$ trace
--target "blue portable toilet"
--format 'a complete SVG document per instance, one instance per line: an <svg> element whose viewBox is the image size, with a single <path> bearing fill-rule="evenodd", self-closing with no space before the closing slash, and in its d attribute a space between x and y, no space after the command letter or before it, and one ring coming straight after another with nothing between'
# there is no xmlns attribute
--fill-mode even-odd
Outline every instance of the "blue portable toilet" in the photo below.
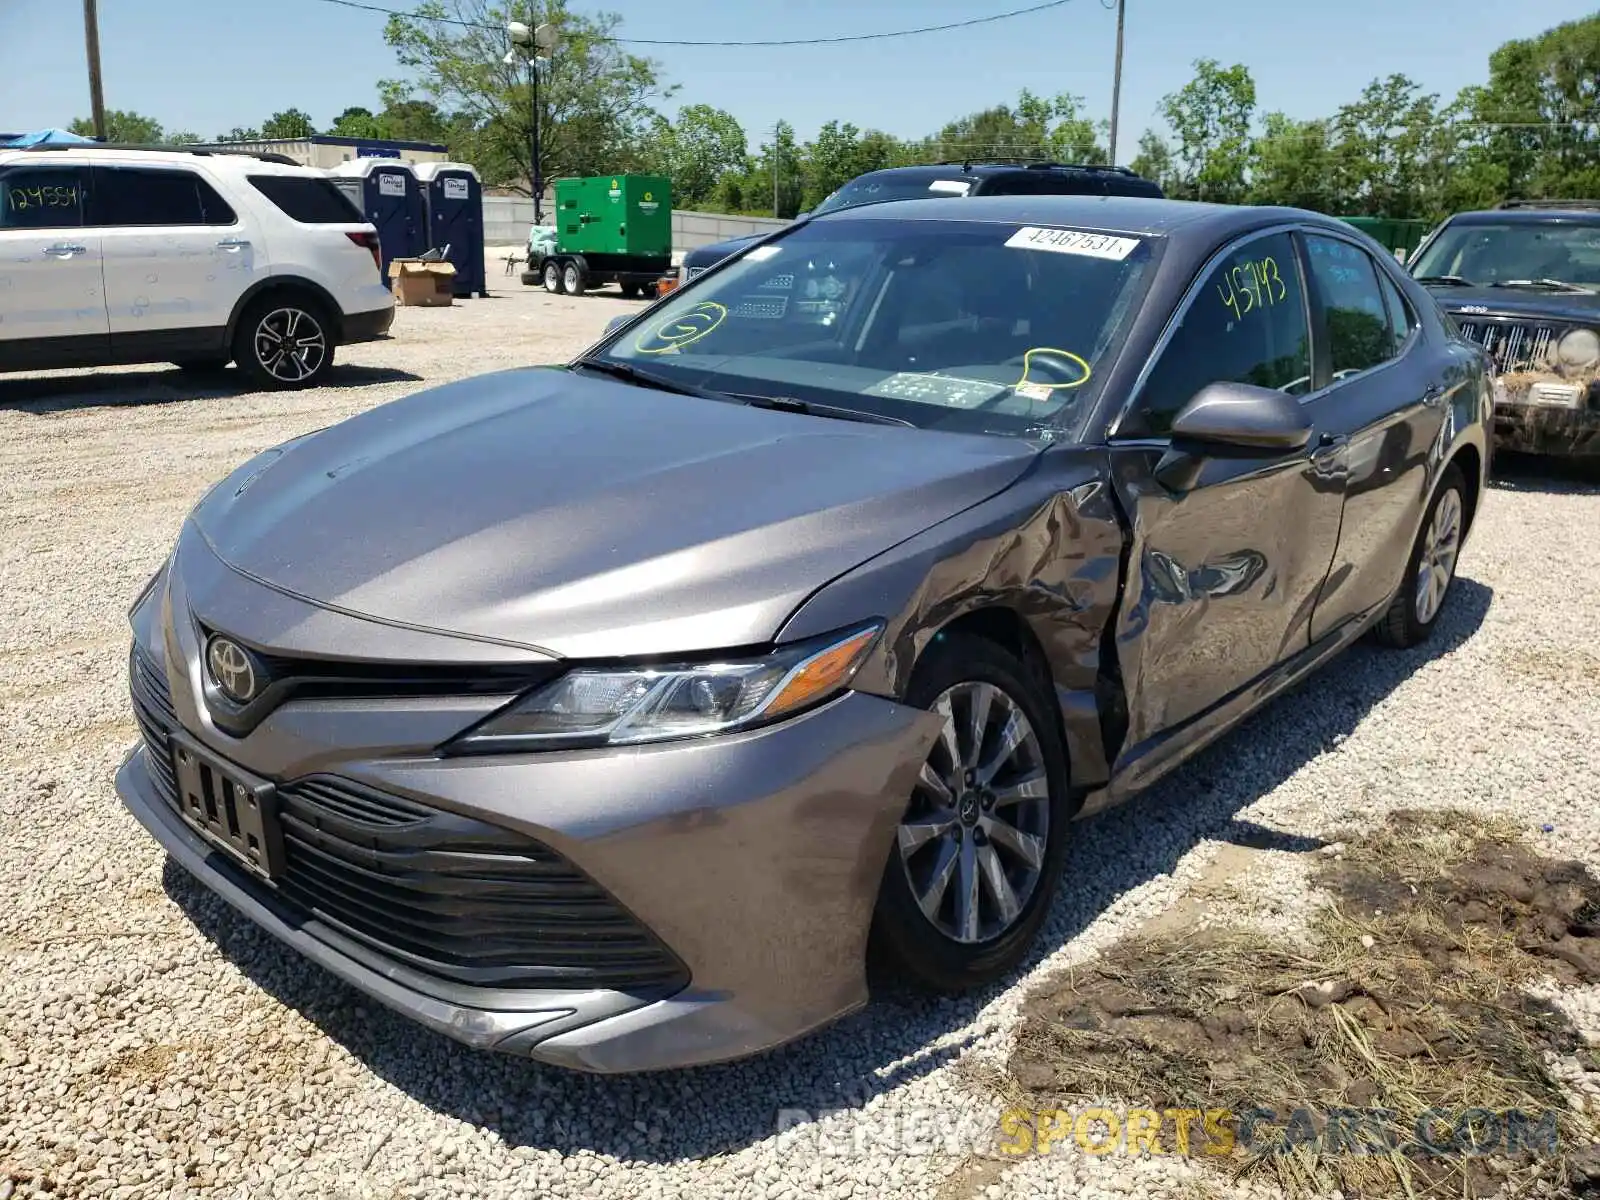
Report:
<svg viewBox="0 0 1600 1200"><path fill-rule="evenodd" d="M454 295L464 298L476 293L486 298L485 237L481 185L475 169L468 164L447 162L417 163L413 168L424 195L428 249L450 248L445 258L455 266Z"/></svg>
<svg viewBox="0 0 1600 1200"><path fill-rule="evenodd" d="M394 258L415 258L427 249L427 231L421 185L408 164L385 158L361 158L342 163L326 170L338 186L349 195L376 229L380 244L380 268L386 285L390 284L389 265Z"/></svg>

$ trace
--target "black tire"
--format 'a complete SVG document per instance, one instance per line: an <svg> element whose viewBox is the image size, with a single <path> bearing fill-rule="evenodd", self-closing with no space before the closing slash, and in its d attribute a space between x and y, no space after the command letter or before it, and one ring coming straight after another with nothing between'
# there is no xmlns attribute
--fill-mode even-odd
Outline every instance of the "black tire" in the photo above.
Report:
<svg viewBox="0 0 1600 1200"><path fill-rule="evenodd" d="M1072 812L1068 797L1067 756L1052 703L1023 663L991 641L959 633L936 640L916 668L905 700L916 707L932 708L946 690L966 684L988 684L1008 696L1031 724L1049 793L1038 808L1049 815L1037 880L1011 923L986 940L963 942L939 929L918 904L898 836L884 869L869 944L869 958L874 969L925 991L959 993L998 980L1012 971L1030 950L1058 888ZM971 829L964 835L981 848L981 834ZM916 811L922 800L913 796L907 815ZM944 752L937 744L929 759Z"/></svg>
<svg viewBox="0 0 1600 1200"><path fill-rule="evenodd" d="M563 264L562 283L564 292L570 295L579 296L584 294L588 287L587 273L579 262L575 260L569 260Z"/></svg>
<svg viewBox="0 0 1600 1200"><path fill-rule="evenodd" d="M561 264L557 261L546 258L541 268L541 273L544 287L547 293L554 295L563 295L565 290L562 275Z"/></svg>
<svg viewBox="0 0 1600 1200"><path fill-rule="evenodd" d="M326 376L334 361L335 337L331 320L321 304L303 293L280 292L255 299L243 313L236 328L232 356L246 382L260 390L290 390L315 386ZM291 342L283 353L277 352Z"/></svg>
<svg viewBox="0 0 1600 1200"><path fill-rule="evenodd" d="M198 375L218 373L225 370L231 360L226 356L178 361L173 364L181 371Z"/></svg>
<svg viewBox="0 0 1600 1200"><path fill-rule="evenodd" d="M1374 635L1379 644L1398 649L1409 648L1423 643L1431 636L1448 599L1449 588L1454 582L1456 562L1466 525L1466 477L1453 461L1443 471L1408 555L1402 584L1383 616L1374 628ZM1454 505L1455 533L1444 592L1425 621L1419 613L1419 581L1424 553L1428 552L1434 524L1442 509L1449 513L1448 505Z"/></svg>
<svg viewBox="0 0 1600 1200"><path fill-rule="evenodd" d="M641 293L641 286L635 283L619 283L619 289L623 297L629 299L636 299Z"/></svg>

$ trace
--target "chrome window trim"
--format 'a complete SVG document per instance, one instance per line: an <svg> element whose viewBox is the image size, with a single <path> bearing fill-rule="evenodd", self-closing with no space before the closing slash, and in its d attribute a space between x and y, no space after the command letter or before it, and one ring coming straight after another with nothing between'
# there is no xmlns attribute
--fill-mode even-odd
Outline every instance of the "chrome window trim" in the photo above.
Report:
<svg viewBox="0 0 1600 1200"><path fill-rule="evenodd" d="M1345 242L1365 255L1377 273L1385 270L1354 233L1299 220L1277 224L1250 232L1223 245L1204 262L1179 301L1123 403L1107 427L1104 441L1122 446L1143 443L1168 445L1171 437L1158 434L1119 438L1120 431L1143 391L1154 368L1166 352L1176 332L1214 269L1239 248L1267 237L1287 233L1314 234ZM1414 352L1421 339L1422 322L1399 284L1391 278L1411 319L1411 329L1404 344L1391 357L1356 374L1343 377L1297 399L1301 406L1319 401L1352 381L1368 378L1395 365ZM1317 332L1310 310L1311 286L1308 255L1297 246L1296 267L1302 278L1304 316L1313 339ZM1313 362L1316 347L1313 340Z"/></svg>

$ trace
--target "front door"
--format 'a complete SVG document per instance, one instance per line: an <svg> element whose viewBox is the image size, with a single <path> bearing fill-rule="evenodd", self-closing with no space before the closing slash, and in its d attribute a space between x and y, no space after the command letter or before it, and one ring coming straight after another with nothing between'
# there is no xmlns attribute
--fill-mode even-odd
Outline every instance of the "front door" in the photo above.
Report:
<svg viewBox="0 0 1600 1200"><path fill-rule="evenodd" d="M106 295L113 352L146 355L221 352L233 306L250 284L260 251L252 242L252 231L203 176L187 166L96 166L90 216L101 238L106 267Z"/></svg>
<svg viewBox="0 0 1600 1200"><path fill-rule="evenodd" d="M100 238L84 224L90 177L84 166L53 162L0 167L0 370L99 362L105 353L107 318L103 286Z"/></svg>
<svg viewBox="0 0 1600 1200"><path fill-rule="evenodd" d="M1311 614L1337 545L1342 503L1342 446L1326 445L1316 429L1304 451L1209 458L1192 484L1177 493L1151 476L1165 449L1172 420L1194 395L1213 381L1242 382L1307 396L1312 386L1311 338L1303 270L1292 234L1278 231L1237 242L1205 275L1111 443L1115 483L1133 526L1133 543L1115 632L1129 709L1122 761L1143 755L1152 739L1203 716L1309 645Z"/></svg>

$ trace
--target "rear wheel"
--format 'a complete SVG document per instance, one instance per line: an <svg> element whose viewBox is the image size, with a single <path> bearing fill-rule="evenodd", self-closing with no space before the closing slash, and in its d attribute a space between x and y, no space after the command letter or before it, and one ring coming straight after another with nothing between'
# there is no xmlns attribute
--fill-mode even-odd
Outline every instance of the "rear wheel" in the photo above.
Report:
<svg viewBox="0 0 1600 1200"><path fill-rule="evenodd" d="M993 981L1011 971L1029 951L1057 888L1071 813L1067 797L1066 755L1049 702L1022 662L987 640L956 633L936 643L917 667L906 701L942 714L945 727L922 767L885 868L872 933L873 959L912 984L934 991L961 991Z"/></svg>
<svg viewBox="0 0 1600 1200"><path fill-rule="evenodd" d="M1402 585L1374 631L1379 642L1398 649L1421 644L1431 636L1452 583L1466 525L1465 476L1453 462L1445 468L1408 558Z"/></svg>
<svg viewBox="0 0 1600 1200"><path fill-rule="evenodd" d="M276 390L302 388L316 385L332 365L335 350L330 322L321 305L303 296L281 294L263 297L250 305L238 324L233 350L234 360L248 381L258 388Z"/></svg>
<svg viewBox="0 0 1600 1200"><path fill-rule="evenodd" d="M542 272L544 287L548 293L558 295L564 293L564 285L560 262L547 259L542 268Z"/></svg>
<svg viewBox="0 0 1600 1200"><path fill-rule="evenodd" d="M586 288L587 281L584 272L576 262L569 261L564 265L562 273L562 282L565 292L571 295L582 295Z"/></svg>
<svg viewBox="0 0 1600 1200"><path fill-rule="evenodd" d="M619 288L621 293L624 298L633 299L638 297L642 291L641 286L635 283L620 283Z"/></svg>

